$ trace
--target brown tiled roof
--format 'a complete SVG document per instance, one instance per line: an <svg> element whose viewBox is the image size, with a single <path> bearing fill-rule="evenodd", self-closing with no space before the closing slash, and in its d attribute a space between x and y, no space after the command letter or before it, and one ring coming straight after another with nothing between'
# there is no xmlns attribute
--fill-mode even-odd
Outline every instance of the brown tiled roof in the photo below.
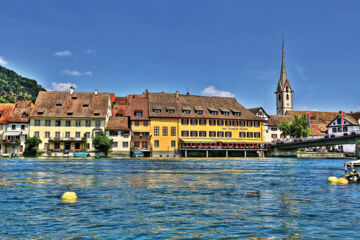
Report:
<svg viewBox="0 0 360 240"><path fill-rule="evenodd" d="M269 115L269 118L267 122L265 123L269 126L279 126L282 122L283 121L292 121L293 119L293 117L292 116L284 115Z"/></svg>
<svg viewBox="0 0 360 240"><path fill-rule="evenodd" d="M360 118L360 112L350 112L349 115L351 115L357 122Z"/></svg>
<svg viewBox="0 0 360 240"><path fill-rule="evenodd" d="M205 118L240 119L259 120L263 120L257 117L247 109L237 102L235 98L223 97L213 97L190 95L183 95L179 94L177 99L175 93L149 93L149 102L150 108L149 117L164 117L187 118ZM166 106L172 106L176 109L174 114L166 112ZM162 113L155 113L152 111L153 107L160 108ZM195 113L195 109L203 108L203 114L199 114ZM241 112L241 116L234 116L232 111ZM229 116L226 116L221 113L221 111L228 111L230 112ZM210 110L212 111L214 110L218 111L218 115L214 115L210 114ZM182 110L188 110L189 109L191 114L184 114Z"/></svg>
<svg viewBox="0 0 360 240"><path fill-rule="evenodd" d="M0 103L0 124L6 124L8 122L15 107L15 103Z"/></svg>
<svg viewBox="0 0 360 240"><path fill-rule="evenodd" d="M29 122L29 118L33 105L32 101L18 101L16 104L11 116L8 122L19 123L24 123Z"/></svg>
<svg viewBox="0 0 360 240"><path fill-rule="evenodd" d="M303 114L307 115L308 112L310 116L311 130L311 135L325 135L325 134L327 130L327 125L340 113L336 112L315 111L304 111L288 110L287 113L291 116L298 115L299 117L303 115Z"/></svg>
<svg viewBox="0 0 360 240"><path fill-rule="evenodd" d="M136 94L130 95L128 95L127 100L127 104L128 106L125 111L125 115L123 116L127 116L130 117L130 120L148 120L149 118L149 114L148 116L149 110L149 103L148 98L146 93L144 93L140 95L134 95ZM136 117L134 113L136 111L142 111L142 117Z"/></svg>
<svg viewBox="0 0 360 240"><path fill-rule="evenodd" d="M359 125L356 118L357 117L356 114L350 113L344 113L343 116L343 118L349 122L350 124L355 125ZM327 127L330 127L330 125L336 118L341 117L341 113L338 113L338 115L328 123Z"/></svg>
<svg viewBox="0 0 360 240"><path fill-rule="evenodd" d="M84 117L105 118L108 109L108 105L110 100L110 93L99 93L96 95L91 92L74 92L71 96L69 92L44 91L40 91L38 95L37 99L33 108L30 115L32 117L38 116L43 117ZM70 112L73 112L73 115L69 115ZM38 113L43 111L43 115ZM88 105L87 107L83 105Z"/></svg>
<svg viewBox="0 0 360 240"><path fill-rule="evenodd" d="M129 130L128 117L117 117L111 116L113 117L110 117L106 127L107 130Z"/></svg>

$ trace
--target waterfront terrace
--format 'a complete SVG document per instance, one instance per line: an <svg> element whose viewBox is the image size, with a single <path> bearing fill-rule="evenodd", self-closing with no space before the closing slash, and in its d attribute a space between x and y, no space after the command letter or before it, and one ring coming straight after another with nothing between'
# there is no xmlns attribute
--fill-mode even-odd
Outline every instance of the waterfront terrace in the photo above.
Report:
<svg viewBox="0 0 360 240"><path fill-rule="evenodd" d="M247 152L257 155L263 148L263 119L256 116L236 101L236 98L222 97L213 97L197 96L188 94L184 95L177 93L149 93L149 116L151 123L151 141L153 148L153 156L163 155L175 156L179 155L184 156L245 156Z"/></svg>
<svg viewBox="0 0 360 240"><path fill-rule="evenodd" d="M75 92L71 87L70 92L40 91L30 115L30 136L38 136L42 141L38 149L47 151L60 152L64 150L73 151L95 150L93 145L92 140L99 131L103 131L112 113L110 97L110 93L98 93L98 91L92 92Z"/></svg>

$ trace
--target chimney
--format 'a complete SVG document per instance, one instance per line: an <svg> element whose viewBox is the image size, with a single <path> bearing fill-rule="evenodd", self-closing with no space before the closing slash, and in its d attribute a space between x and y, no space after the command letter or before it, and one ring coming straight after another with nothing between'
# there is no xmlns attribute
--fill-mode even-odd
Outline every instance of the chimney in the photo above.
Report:
<svg viewBox="0 0 360 240"><path fill-rule="evenodd" d="M99 95L98 94L98 90L96 88L94 92L95 96Z"/></svg>
<svg viewBox="0 0 360 240"><path fill-rule="evenodd" d="M190 95L189 90L187 87L187 91L186 95Z"/></svg>
<svg viewBox="0 0 360 240"><path fill-rule="evenodd" d="M70 86L70 93L69 91L70 95L73 95L74 91L74 87L72 86Z"/></svg>
<svg viewBox="0 0 360 240"><path fill-rule="evenodd" d="M147 99L149 94L148 89L145 90L146 97Z"/></svg>
<svg viewBox="0 0 360 240"><path fill-rule="evenodd" d="M176 94L176 99L179 99L179 91L177 89Z"/></svg>

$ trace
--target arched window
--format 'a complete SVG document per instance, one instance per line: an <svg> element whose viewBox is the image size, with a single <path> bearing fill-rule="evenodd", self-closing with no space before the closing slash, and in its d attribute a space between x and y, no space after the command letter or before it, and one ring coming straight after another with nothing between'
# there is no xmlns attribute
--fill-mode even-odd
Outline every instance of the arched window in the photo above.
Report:
<svg viewBox="0 0 360 240"><path fill-rule="evenodd" d="M286 95L286 100L289 100L289 94Z"/></svg>
<svg viewBox="0 0 360 240"><path fill-rule="evenodd" d="M281 94L278 95L278 100L281 101Z"/></svg>

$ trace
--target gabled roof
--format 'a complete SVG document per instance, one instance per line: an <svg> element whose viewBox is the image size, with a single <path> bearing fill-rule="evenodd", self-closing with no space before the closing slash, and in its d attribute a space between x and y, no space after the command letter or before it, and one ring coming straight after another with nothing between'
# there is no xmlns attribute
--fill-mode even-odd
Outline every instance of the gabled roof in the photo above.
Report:
<svg viewBox="0 0 360 240"><path fill-rule="evenodd" d="M354 117L353 114L349 113L343 113L343 119L350 123L352 125L359 125L357 121ZM339 113L332 121L331 120L327 126L328 127L330 127L330 124L336 120L337 119L341 117L341 113Z"/></svg>
<svg viewBox="0 0 360 240"><path fill-rule="evenodd" d="M8 122L19 123L25 123L29 122L29 119L32 108L34 104L33 105L32 101L18 101L16 104L11 116Z"/></svg>
<svg viewBox="0 0 360 240"><path fill-rule="evenodd" d="M268 114L267 113L262 107L257 107L255 108L249 108L248 110L254 114L256 115L260 110L265 113L266 116L269 117L271 116Z"/></svg>
<svg viewBox="0 0 360 240"><path fill-rule="evenodd" d="M15 107L15 103L0 103L0 124L6 124L8 122Z"/></svg>
<svg viewBox="0 0 360 240"><path fill-rule="evenodd" d="M159 117L182 118L200 118L233 119L262 120L262 119L257 117L247 109L237 102L235 98L223 97L215 97L175 94L177 93L167 93L162 92L158 93L149 93L149 104L150 108L149 117ZM170 113L166 111L166 106L170 106L174 107L175 111L174 113ZM161 112L160 113L156 113L152 111L153 107L160 108ZM203 110L202 114L195 113L195 108ZM217 111L219 115L212 115L209 111ZM235 116L233 111L240 112L240 116ZM182 110L190 110L190 114L185 114ZM221 114L221 111L225 112L229 112L229 116Z"/></svg>
<svg viewBox="0 0 360 240"><path fill-rule="evenodd" d="M41 91L38 95L37 99L33 108L31 112L30 117L70 117L105 118L106 116L110 99L110 93L98 93L96 94L92 92L74 92L72 95L68 92L46 91Z"/></svg>
<svg viewBox="0 0 360 240"><path fill-rule="evenodd" d="M304 113L306 116L308 112L310 116L310 121L311 135L325 135L325 134L327 130L327 126L338 114L338 112L334 112L316 111L304 111L288 110L285 114L292 116L298 115L300 118Z"/></svg>
<svg viewBox="0 0 360 240"><path fill-rule="evenodd" d="M149 118L149 114L148 116L149 110L149 106L148 93L144 92L146 93L144 93L140 95L132 94L134 95L128 95L127 100L127 104L128 106L125 111L125 115L123 116L127 116L130 117L130 120L148 120ZM136 117L135 115L135 111L141 111L142 113L142 117Z"/></svg>
<svg viewBox="0 0 360 240"><path fill-rule="evenodd" d="M269 126L276 126L276 127L280 125L282 122L283 121L292 121L293 119L293 117L288 115L269 115L269 118L267 122L265 123Z"/></svg>
<svg viewBox="0 0 360 240"><path fill-rule="evenodd" d="M119 117L111 116L109 119L109 120L105 129L108 130L129 130L128 117Z"/></svg>

